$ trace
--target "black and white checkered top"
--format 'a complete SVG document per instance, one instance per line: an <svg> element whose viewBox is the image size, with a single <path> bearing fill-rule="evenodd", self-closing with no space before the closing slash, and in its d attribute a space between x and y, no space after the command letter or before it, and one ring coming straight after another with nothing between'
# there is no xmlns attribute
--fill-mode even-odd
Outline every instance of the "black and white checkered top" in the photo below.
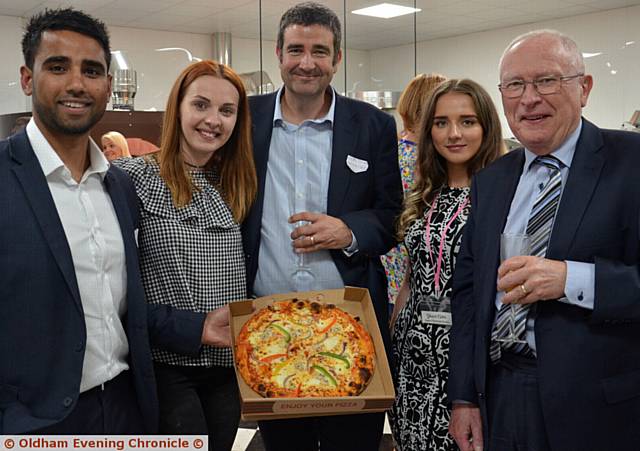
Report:
<svg viewBox="0 0 640 451"><path fill-rule="evenodd" d="M177 308L200 312L207 312L234 301L246 298L245 267L240 227L234 220L231 212L218 191L208 182L207 177L215 179L215 174L196 170L190 172L194 185L200 189L193 189L192 201L184 207L176 208L169 189L160 176L158 163L152 158L119 159L116 164L127 172L133 180L140 203L140 223L138 238L142 279L148 303L167 304ZM195 358L157 349L152 349L154 360L168 364L188 366L233 366L231 349L202 346L199 356Z"/></svg>

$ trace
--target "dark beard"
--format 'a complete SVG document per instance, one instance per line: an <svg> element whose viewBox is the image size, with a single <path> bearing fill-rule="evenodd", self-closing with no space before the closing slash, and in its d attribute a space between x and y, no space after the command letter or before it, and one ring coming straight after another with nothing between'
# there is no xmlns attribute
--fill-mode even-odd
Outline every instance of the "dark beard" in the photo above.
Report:
<svg viewBox="0 0 640 451"><path fill-rule="evenodd" d="M74 123L68 123L62 122L56 114L48 108L43 106L40 102L37 101L34 92L33 107L43 125L48 129L54 132L66 135L82 135L90 131L96 123L98 123L104 114L105 110L93 111L87 118L80 122Z"/></svg>

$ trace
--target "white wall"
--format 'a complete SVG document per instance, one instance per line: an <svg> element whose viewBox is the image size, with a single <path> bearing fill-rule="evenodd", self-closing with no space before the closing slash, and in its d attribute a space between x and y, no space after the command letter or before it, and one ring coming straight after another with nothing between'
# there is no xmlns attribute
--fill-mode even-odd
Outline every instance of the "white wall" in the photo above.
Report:
<svg viewBox="0 0 640 451"><path fill-rule="evenodd" d="M22 19L14 17L0 16L0 55L2 55L3 62L0 66L0 114L20 112L30 110L30 102L21 91L20 84L19 68L23 61L20 42L22 34Z"/></svg>
<svg viewBox="0 0 640 451"><path fill-rule="evenodd" d="M499 91L496 86L499 80L497 67L502 51L513 38L522 33L539 28L553 28L568 34L575 39L583 52L603 52L602 56L586 59L587 72L593 75L595 80L594 87L583 115L604 128L619 128L622 122L629 120L634 111L640 109L640 90L638 86L640 79L640 6L626 8L556 20L542 22L443 39L422 42L418 43L418 72L439 72L453 78L466 77L471 78L483 85L491 94L501 112ZM413 45L376 50L371 52L371 77L383 80L386 89L402 90L413 75ZM503 122L505 136L511 136L508 126ZM636 41L634 45L623 46L628 41ZM617 70L616 75L611 74L611 70Z"/></svg>
<svg viewBox="0 0 640 451"><path fill-rule="evenodd" d="M149 30L110 26L111 49L125 52L127 57L136 71L138 79L138 91L135 98L135 110L143 110L153 108L160 111L164 110L168 93L178 75L190 62L185 51L177 51L159 52L155 49L174 47L187 49L194 57L207 58L212 57L213 42L210 35Z"/></svg>

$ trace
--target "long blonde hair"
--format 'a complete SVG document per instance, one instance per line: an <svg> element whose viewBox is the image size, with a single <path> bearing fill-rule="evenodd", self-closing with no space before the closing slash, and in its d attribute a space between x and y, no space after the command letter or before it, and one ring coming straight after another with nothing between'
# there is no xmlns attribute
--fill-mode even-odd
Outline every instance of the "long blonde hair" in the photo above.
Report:
<svg viewBox="0 0 640 451"><path fill-rule="evenodd" d="M120 133L116 131L111 131L101 136L101 142L104 146L104 140L108 139L112 142L118 147L120 148L121 153L119 158L125 157L130 158L131 156L126 138Z"/></svg>
<svg viewBox="0 0 640 451"><path fill-rule="evenodd" d="M504 146L502 140L501 124L495 107L487 91L474 81L467 79L453 79L445 82L436 88L431 97L423 115L420 126L420 135L416 165L416 182L405 198L403 210L398 221L398 239L403 239L407 228L414 221L423 215L428 204L432 201L435 193L448 182L447 162L437 151L434 146L431 133L438 101L445 94L452 92L464 94L471 97L478 120L483 130L482 142L477 153L467 164L467 172L470 178L478 171L501 156L504 152Z"/></svg>
<svg viewBox="0 0 640 451"><path fill-rule="evenodd" d="M257 190L257 180L252 151L251 130L251 123L247 97L242 81L236 73L228 67L211 60L206 60L193 63L183 70L175 82L169 95L163 120L162 136L159 155L156 157L159 163L161 176L171 191L174 203L179 208L191 202L194 186L188 173L184 167L182 154L180 150L180 140L182 133L180 125L179 110L187 88L199 77L208 75L229 81L238 90L239 98L237 121L229 139L214 155L207 164L208 169L214 169L218 172L220 180L217 186L230 208L236 222L241 222L246 216L255 198Z"/></svg>

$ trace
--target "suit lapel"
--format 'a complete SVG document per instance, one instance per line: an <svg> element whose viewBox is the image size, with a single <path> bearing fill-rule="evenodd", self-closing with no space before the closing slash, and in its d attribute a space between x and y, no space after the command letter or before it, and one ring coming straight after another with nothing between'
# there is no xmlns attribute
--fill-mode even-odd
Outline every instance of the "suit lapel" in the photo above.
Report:
<svg viewBox="0 0 640 451"><path fill-rule="evenodd" d="M597 184L605 161L603 155L599 152L603 145L602 135L596 126L583 119L583 126L571 165L568 178L562 194L561 202L559 206L552 233L547 254L549 258L564 260L572 246L574 237Z"/></svg>
<svg viewBox="0 0 640 451"><path fill-rule="evenodd" d="M340 214L343 202L348 191L351 178L351 172L346 163L347 158L350 153L357 157L356 150L358 131L358 123L357 119L343 98L336 93L336 103L333 127L332 150L330 180L329 178L327 213L331 216L337 216Z"/></svg>
<svg viewBox="0 0 640 451"><path fill-rule="evenodd" d="M253 113L254 129L253 137L254 155L257 174L260 186L258 192L263 194L268 161L270 144L273 128L273 119L276 95L273 94L266 97L259 102L256 101L252 106L255 105Z"/></svg>
<svg viewBox="0 0 640 451"><path fill-rule="evenodd" d="M46 241L56 262L60 269L78 308L82 311L81 301L72 256L60 218L46 180L39 163L27 138L26 133L22 132L10 139L10 153L12 157L12 170L19 182Z"/></svg>
<svg viewBox="0 0 640 451"><path fill-rule="evenodd" d="M247 251L252 252L257 255L262 218L267 167L268 165L270 144L273 130L273 118L275 109L276 93L255 98L252 102L253 136L254 158L258 182L258 187L256 200L249 216L246 221L246 230L250 235L250 245Z"/></svg>

